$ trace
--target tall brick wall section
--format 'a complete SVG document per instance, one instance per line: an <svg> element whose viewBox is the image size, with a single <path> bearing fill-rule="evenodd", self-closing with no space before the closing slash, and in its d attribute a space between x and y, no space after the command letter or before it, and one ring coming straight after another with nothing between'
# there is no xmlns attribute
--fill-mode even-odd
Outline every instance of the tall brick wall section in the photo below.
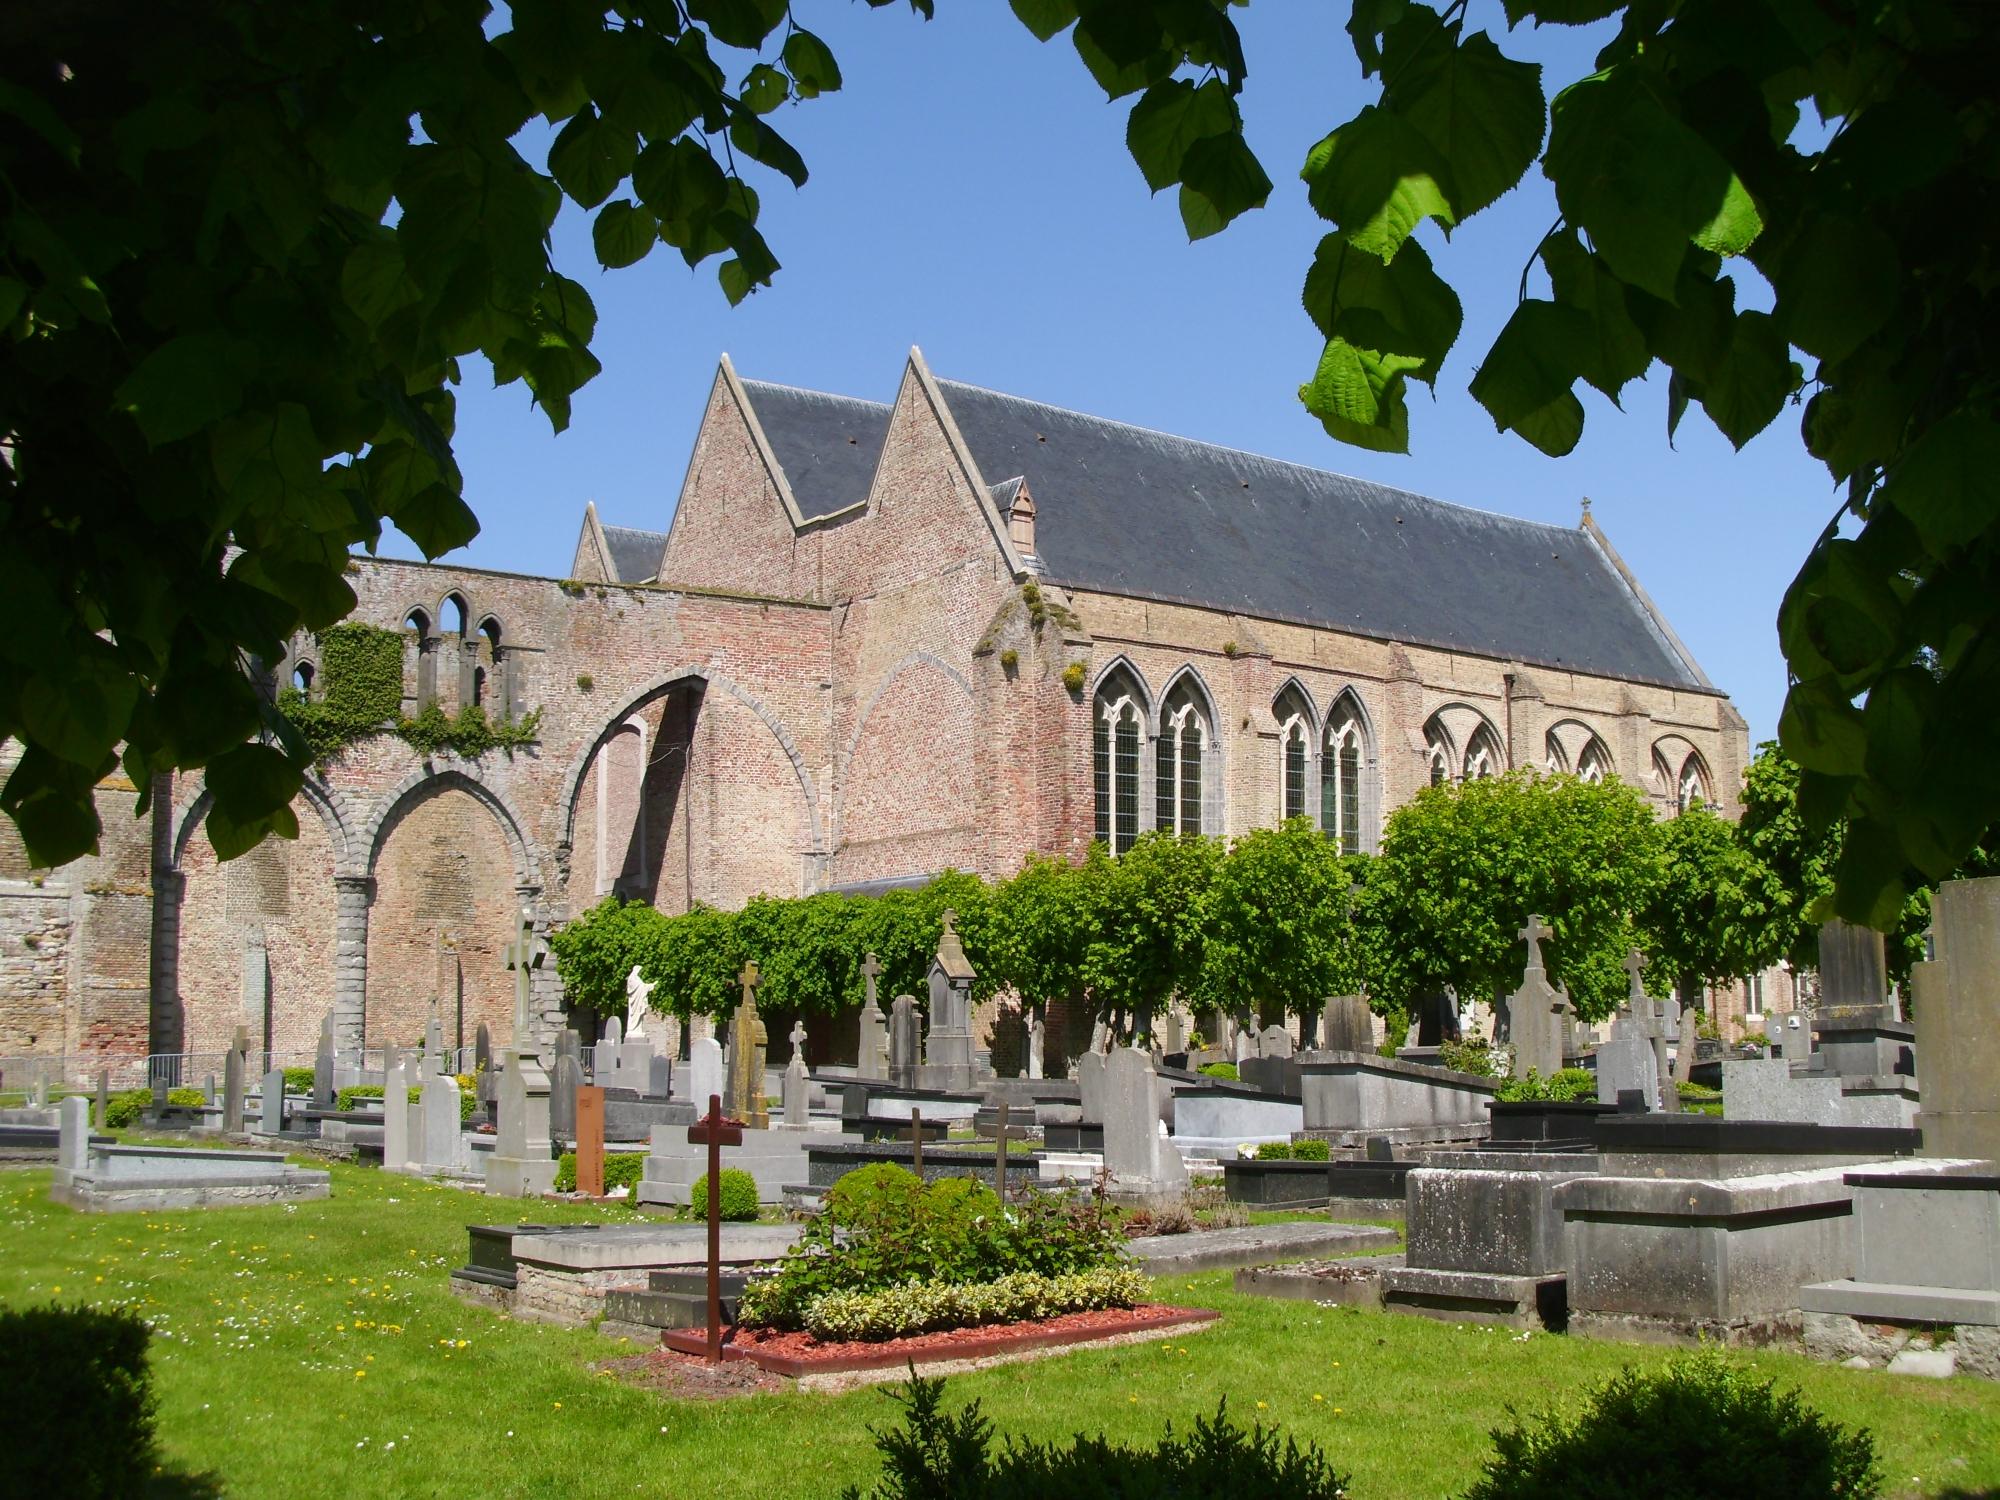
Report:
<svg viewBox="0 0 2000 1500"><path fill-rule="evenodd" d="M200 820L185 831L178 981L183 1051L226 1051L238 1023L249 1026L254 1047L309 1059L316 1047L321 1022L333 1004L336 901L333 846L317 811L302 799L294 808L301 829L298 841L269 840L244 857L219 864ZM246 958L253 928L264 929L269 1002L264 1015L245 1014L242 1003Z"/></svg>
<svg viewBox="0 0 2000 1500"><path fill-rule="evenodd" d="M908 663L883 685L871 704L845 768L838 805L838 880L846 882L945 869L980 869L984 863L975 779L974 702L970 684L930 659Z"/></svg>

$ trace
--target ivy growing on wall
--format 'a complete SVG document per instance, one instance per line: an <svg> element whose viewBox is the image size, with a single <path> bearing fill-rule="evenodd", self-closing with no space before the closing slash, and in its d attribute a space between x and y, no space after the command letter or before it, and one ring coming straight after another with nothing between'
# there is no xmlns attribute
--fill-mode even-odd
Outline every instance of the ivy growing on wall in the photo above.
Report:
<svg viewBox="0 0 2000 1500"><path fill-rule="evenodd" d="M278 694L278 707L304 735L316 763L324 766L349 745L376 733L393 732L426 757L445 749L470 760L496 748L511 752L538 739L540 709L522 718L491 720L481 705L467 705L454 717L433 700L414 717L401 716L405 633L357 622L346 622L317 635L320 696L313 698L291 686Z"/></svg>

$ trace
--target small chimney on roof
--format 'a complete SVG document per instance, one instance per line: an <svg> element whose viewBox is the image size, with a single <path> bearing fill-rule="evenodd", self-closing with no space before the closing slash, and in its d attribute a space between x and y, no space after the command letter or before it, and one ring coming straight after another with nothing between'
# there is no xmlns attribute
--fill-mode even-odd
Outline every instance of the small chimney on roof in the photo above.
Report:
<svg viewBox="0 0 2000 1500"><path fill-rule="evenodd" d="M1007 517L1009 536L1017 550L1032 567L1036 560L1035 520L1037 511L1024 478L1019 484L1009 505Z"/></svg>

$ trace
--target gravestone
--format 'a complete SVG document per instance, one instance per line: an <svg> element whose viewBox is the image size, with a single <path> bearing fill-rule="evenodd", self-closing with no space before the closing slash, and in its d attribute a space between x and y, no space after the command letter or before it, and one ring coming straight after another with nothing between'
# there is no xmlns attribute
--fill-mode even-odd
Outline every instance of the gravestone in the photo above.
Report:
<svg viewBox="0 0 2000 1500"><path fill-rule="evenodd" d="M623 1024L616 1015L604 1020L603 1033L599 1039L598 1046L608 1046L614 1050L622 1044L625 1038Z"/></svg>
<svg viewBox="0 0 2000 1500"><path fill-rule="evenodd" d="M1188 1179L1185 1166L1172 1141L1163 1134L1161 1122L1161 1081L1148 1054L1135 1048L1119 1047L1103 1060L1104 1168L1111 1175L1113 1192L1150 1196L1172 1195L1185 1191Z"/></svg>
<svg viewBox="0 0 2000 1500"><path fill-rule="evenodd" d="M408 1096L411 1085L405 1056L393 1046L388 1049L383 1098L384 1149L383 1164L385 1171L404 1172L411 1162L410 1115Z"/></svg>
<svg viewBox="0 0 2000 1500"><path fill-rule="evenodd" d="M753 1129L768 1129L769 1119L765 1080L768 1034L755 1003L755 993L761 979L755 960L749 960L739 975L742 998L732 1015L727 1060L728 1093L724 1104L730 1117Z"/></svg>
<svg viewBox="0 0 2000 1500"><path fill-rule="evenodd" d="M576 1139L576 1190L589 1197L602 1197L604 1193L605 1147L605 1094L601 1087L585 1086L578 1089L576 1101L577 1126Z"/></svg>
<svg viewBox="0 0 2000 1500"><path fill-rule="evenodd" d="M152 1079L151 1111L157 1117L169 1107L170 1088L167 1077L164 1073L159 1073Z"/></svg>
<svg viewBox="0 0 2000 1500"><path fill-rule="evenodd" d="M1937 888L1933 909L1935 959L1914 966L1912 985L1917 1043L1923 1063L1920 1123L1924 1155L2000 1160L2000 878L1946 881Z"/></svg>
<svg viewBox="0 0 2000 1500"><path fill-rule="evenodd" d="M312 1108L316 1111L329 1111L333 1109L336 1091L335 1082L336 1052L333 1014L329 1012L323 1019L315 1057Z"/></svg>
<svg viewBox="0 0 2000 1500"><path fill-rule="evenodd" d="M58 1186L66 1183L69 1174L88 1171L90 1127L88 1102L80 1096L69 1096L60 1101L58 1108L58 1154L55 1180Z"/></svg>
<svg viewBox="0 0 2000 1500"><path fill-rule="evenodd" d="M810 1079L804 1055L807 1036L802 1020L797 1020L789 1036L792 1052L784 1075L782 1091L784 1123L789 1127L804 1128L809 1122Z"/></svg>
<svg viewBox="0 0 2000 1500"><path fill-rule="evenodd" d="M1079 1089L1080 1119L1084 1125L1102 1125L1105 1121L1105 1055L1094 1050L1085 1053L1076 1060L1075 1074Z"/></svg>
<svg viewBox="0 0 2000 1500"><path fill-rule="evenodd" d="M1448 986L1446 989L1417 997L1415 1004L1418 1035L1415 1046L1435 1049L1446 1041L1457 1041L1462 1039L1455 997Z"/></svg>
<svg viewBox="0 0 2000 1500"><path fill-rule="evenodd" d="M1323 1046L1326 1051L1372 1053L1375 1049L1372 1014L1364 997L1357 995L1331 997L1327 1002L1323 1020Z"/></svg>
<svg viewBox="0 0 2000 1500"><path fill-rule="evenodd" d="M250 1034L245 1026L239 1025L235 1030L233 1041L225 1060L222 1130L226 1133L241 1133L245 1127L246 1068Z"/></svg>
<svg viewBox="0 0 2000 1500"><path fill-rule="evenodd" d="M1700 1009L1697 1004L1689 1004L1682 1009L1679 1028L1679 1040L1673 1067L1673 1079L1676 1089L1691 1082L1693 1068L1696 1060Z"/></svg>
<svg viewBox="0 0 2000 1500"><path fill-rule="evenodd" d="M888 1077L891 1084L898 1088L916 1088L921 1050L921 1020L914 997L906 994L897 996L892 1003L889 1024L889 1050Z"/></svg>
<svg viewBox="0 0 2000 1500"><path fill-rule="evenodd" d="M97 1128L101 1130L108 1130L109 1088L109 1076L107 1071L100 1071L98 1077L95 1116Z"/></svg>
<svg viewBox="0 0 2000 1500"><path fill-rule="evenodd" d="M499 1117L495 1148L487 1172L488 1192L503 1196L536 1197L552 1188L556 1165L551 1156L549 1112L550 1082L536 1055L508 1050L504 1055L498 1090Z"/></svg>
<svg viewBox="0 0 2000 1500"><path fill-rule="evenodd" d="M690 1041L690 1056L688 1064L688 1097L705 1110L705 1101L711 1095L722 1095L726 1089L726 1074L723 1047L712 1037L696 1037Z"/></svg>
<svg viewBox="0 0 2000 1500"><path fill-rule="evenodd" d="M1597 1078L1599 1103L1620 1104L1622 1095L1638 1095L1646 1112L1665 1109L1665 1089L1672 1084L1665 1062L1665 1050L1657 1003L1644 990L1642 976L1644 957L1636 950L1631 950L1625 963L1629 978L1628 999L1613 1017L1610 1036L1597 1050Z"/></svg>
<svg viewBox="0 0 2000 1500"><path fill-rule="evenodd" d="M1186 1050L1186 1018L1178 1005L1170 1004L1163 1019L1160 1050L1167 1054L1177 1054Z"/></svg>
<svg viewBox="0 0 2000 1500"><path fill-rule="evenodd" d="M1031 1080L1039 1080L1045 1077L1045 1047L1046 1025L1038 1007L1030 1014L1027 1030L1027 1046L1026 1075Z"/></svg>
<svg viewBox="0 0 2000 1500"><path fill-rule="evenodd" d="M1291 1057L1294 1051L1293 1040L1288 1030L1281 1024L1265 1028L1259 1035L1258 1051L1260 1056L1267 1059Z"/></svg>
<svg viewBox="0 0 2000 1500"><path fill-rule="evenodd" d="M419 1112L421 1123L421 1163L424 1167L443 1170L457 1170L465 1164L461 1119L461 1086L447 1068L443 1053L435 1055L426 1068L421 1084Z"/></svg>
<svg viewBox="0 0 2000 1500"><path fill-rule="evenodd" d="M252 924L245 933L241 986L241 1012L243 1024L258 1038L268 1038L267 1021L270 1003L270 975L266 935L262 924Z"/></svg>
<svg viewBox="0 0 2000 1500"><path fill-rule="evenodd" d="M625 1039L627 1043L653 1040L646 1028L650 1015L650 996L656 985L643 979L637 964L627 974L626 985L628 1008L625 1026Z"/></svg>
<svg viewBox="0 0 2000 1500"><path fill-rule="evenodd" d="M260 1112L257 1125L259 1132L267 1134L280 1134L284 1127L284 1074L282 1069L273 1068L264 1075L260 1088Z"/></svg>
<svg viewBox="0 0 2000 1500"><path fill-rule="evenodd" d="M962 942L955 929L956 912L948 907L942 914L942 934L928 975L930 992L929 1031L925 1041L923 1081L927 1087L957 1091L970 1090L974 1076L970 989L976 974L964 952Z"/></svg>
<svg viewBox="0 0 2000 1500"><path fill-rule="evenodd" d="M1843 1010L1880 1014L1887 1012L1888 983L1883 933L1836 919L1823 924L1819 930L1820 1012Z"/></svg>
<svg viewBox="0 0 2000 1500"><path fill-rule="evenodd" d="M1811 1024L1820 1065L1845 1078L1915 1076L1914 1027L1901 1020L1889 997L1883 934L1835 920L1820 928L1821 988L1819 1005Z"/></svg>
<svg viewBox="0 0 2000 1500"><path fill-rule="evenodd" d="M474 1076L481 1079L492 1070L493 1062L490 1029L484 1020L476 1026L474 1044ZM482 1091L482 1097L490 1098L490 1091Z"/></svg>
<svg viewBox="0 0 2000 1500"><path fill-rule="evenodd" d="M663 1053L655 1053L650 1057L647 1068L647 1079L643 1097L665 1099L671 1096L672 1060Z"/></svg>
<svg viewBox="0 0 2000 1500"><path fill-rule="evenodd" d="M1240 1067L1243 1062L1257 1056L1258 1036L1251 1028L1245 1027L1236 1032L1234 1051L1234 1061Z"/></svg>
<svg viewBox="0 0 2000 1500"><path fill-rule="evenodd" d="M1537 915L1531 915L1519 934L1527 946L1527 960L1522 984L1509 999L1514 1077L1525 1078L1532 1073L1545 1081L1563 1067L1564 1021L1572 1009L1565 992L1548 981L1542 943L1552 932Z"/></svg>
<svg viewBox="0 0 2000 1500"><path fill-rule="evenodd" d="M576 1105L577 1091L585 1082L582 1068L578 1059L566 1052L559 1052L550 1071L549 1126L552 1140L559 1143L574 1140L576 1128Z"/></svg>
<svg viewBox="0 0 2000 1500"><path fill-rule="evenodd" d="M211 1073L206 1076L203 1090L205 1104L209 1107L218 1107L222 1101L221 1092L218 1088L215 1075ZM38 1080L36 1099L37 1104L45 1104L47 1096L47 1081L45 1075Z"/></svg>
<svg viewBox="0 0 2000 1500"><path fill-rule="evenodd" d="M884 1078L887 1074L887 1057L888 1045L887 1026L878 1004L877 983L881 970L877 954L870 952L865 956L861 969L864 978L865 992L858 1028L856 1076L865 1079Z"/></svg>

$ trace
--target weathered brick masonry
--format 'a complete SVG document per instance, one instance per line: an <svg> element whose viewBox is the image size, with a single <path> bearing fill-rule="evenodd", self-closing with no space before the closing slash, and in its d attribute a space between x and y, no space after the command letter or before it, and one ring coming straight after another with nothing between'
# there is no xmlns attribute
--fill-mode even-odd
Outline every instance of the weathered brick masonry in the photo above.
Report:
<svg viewBox="0 0 2000 1500"><path fill-rule="evenodd" d="M1523 764L1594 767L1637 783L1664 808L1694 792L1731 811L1748 748L1744 722L1699 672L1595 529L1535 528L1372 489L1360 498L1466 534L1438 576L1439 613L1463 601L1447 566L1501 571L1541 546L1553 572L1495 586L1559 612L1579 587L1636 642L1633 670L1539 622L1382 624L1332 583L1305 606L1267 607L1257 583L1223 577L1244 540L1227 507L1260 505L1312 536L1350 521L1339 503L1279 492L1336 480L936 381L914 354L889 406L744 382L723 362L666 535L603 526L591 508L565 580L363 559L354 564L358 619L405 631L404 702L541 714L538 744L469 761L419 754L387 732L346 749L300 799L301 837L219 868L200 829L207 806L198 775L165 785L149 818L134 819L130 787L104 786L105 852L54 872L30 871L10 827L0 827L0 1055L219 1051L239 1023L276 1053L307 1054L329 1010L347 1043L413 1039L439 996L448 1033L510 1038L513 988L500 956L523 909L545 930L615 890L672 910L964 869L1004 877L1033 849L1077 855L1098 830L1093 727L1118 692L1139 712L1137 822L1149 828L1166 805L1155 747L1182 714L1200 781L1186 808L1206 832L1235 834L1283 816L1287 734L1308 736L1306 810L1316 817L1336 726L1357 734L1359 843L1430 778ZM553 969L537 976L535 1026L545 1034L561 1022ZM1124 487L1116 537L1078 533ZM317 668L312 641L299 640L279 676ZM1297 571L1289 543L1272 549L1271 572Z"/></svg>

